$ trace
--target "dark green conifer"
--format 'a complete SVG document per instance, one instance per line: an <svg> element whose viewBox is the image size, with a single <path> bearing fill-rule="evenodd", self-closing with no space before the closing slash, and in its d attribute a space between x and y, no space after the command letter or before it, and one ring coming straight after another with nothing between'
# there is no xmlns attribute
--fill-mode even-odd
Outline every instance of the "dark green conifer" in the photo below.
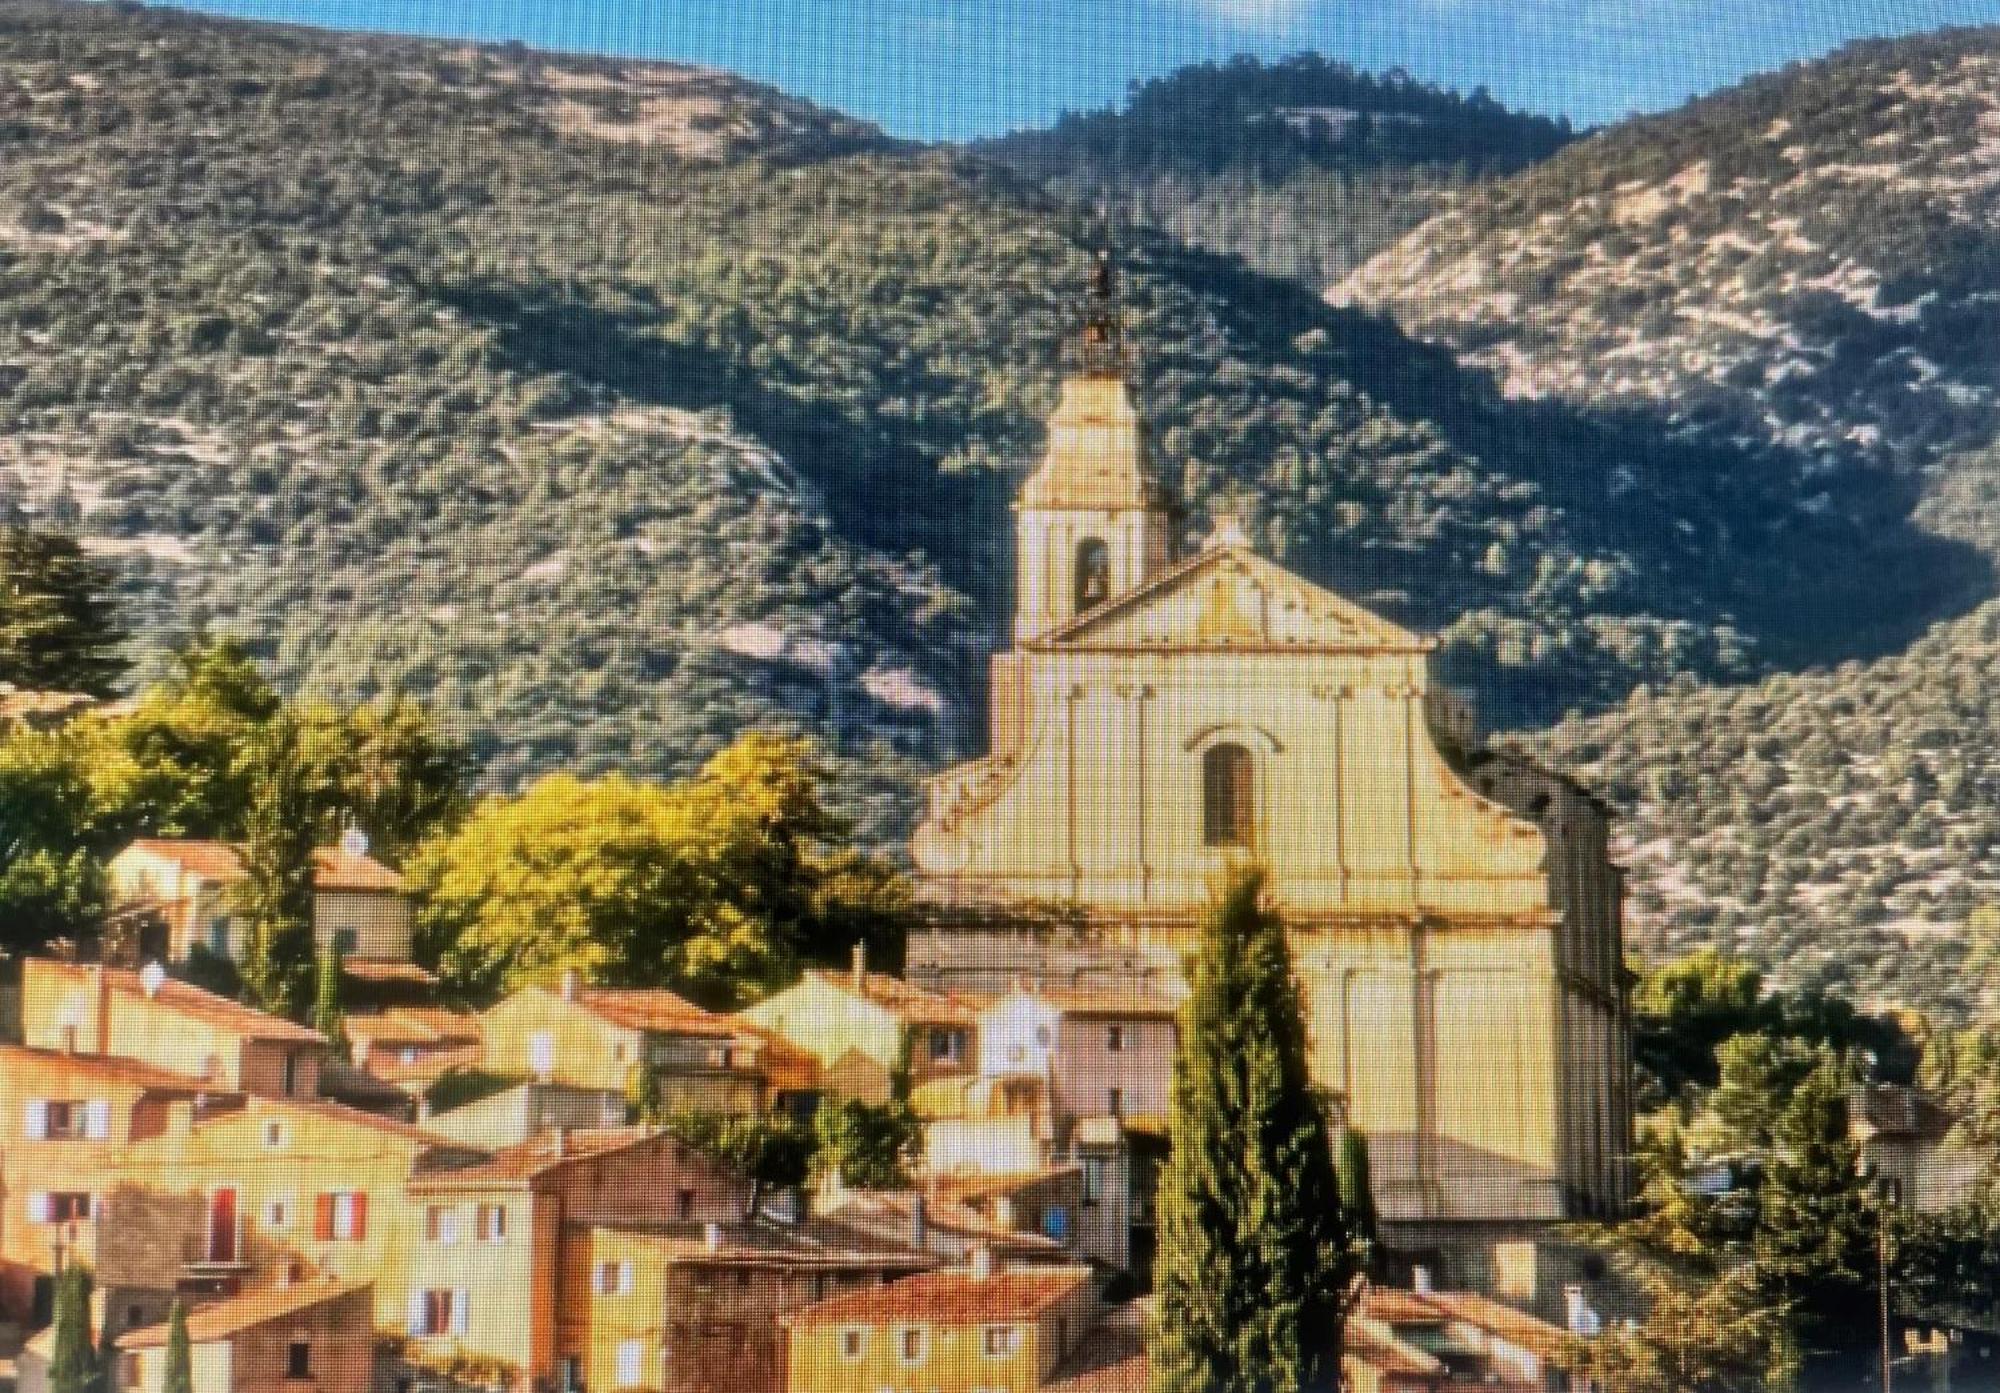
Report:
<svg viewBox="0 0 2000 1393"><path fill-rule="evenodd" d="M1282 925L1261 903L1262 878L1252 872L1233 882L1208 924L1191 970L1192 994L1183 1011L1173 1085L1171 1152L1158 1187L1159 1248L1155 1271L1158 1312L1149 1341L1154 1388L1161 1393L1287 1393L1336 1386L1340 1341L1354 1267L1327 1122L1310 1083L1302 1013Z"/></svg>
<svg viewBox="0 0 2000 1393"><path fill-rule="evenodd" d="M1364 1134L1350 1126L1340 1135L1338 1173L1342 1213L1350 1235L1358 1262L1363 1271L1372 1271L1378 1251L1377 1220L1372 1191L1372 1175L1368 1144Z"/></svg>
<svg viewBox="0 0 2000 1393"><path fill-rule="evenodd" d="M301 757L298 724L289 713L280 712L257 735L247 756L252 791L243 857L245 876L234 888L236 906L246 923L247 943L241 972L247 1000L258 1009L299 1020L310 1006L313 983L314 852L317 811Z"/></svg>
<svg viewBox="0 0 2000 1393"><path fill-rule="evenodd" d="M346 1043L341 995L343 956L338 944L332 944L318 955L318 974L312 1020L313 1028L328 1039L337 1049L345 1049Z"/></svg>
<svg viewBox="0 0 2000 1393"><path fill-rule="evenodd" d="M191 1352L185 1308L177 1299L171 1308L163 1374L162 1393L194 1393Z"/></svg>
<svg viewBox="0 0 2000 1393"><path fill-rule="evenodd" d="M73 1262L58 1276L53 1317L54 1330L48 1373L48 1385L52 1393L96 1393L98 1372L96 1351L92 1342L90 1300L93 1283L89 1271L80 1263Z"/></svg>

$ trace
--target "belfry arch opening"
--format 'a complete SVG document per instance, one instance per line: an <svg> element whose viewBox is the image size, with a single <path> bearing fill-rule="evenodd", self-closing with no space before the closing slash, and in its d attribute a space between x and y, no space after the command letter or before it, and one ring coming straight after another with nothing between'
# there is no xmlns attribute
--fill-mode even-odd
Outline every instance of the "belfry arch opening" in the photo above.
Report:
<svg viewBox="0 0 2000 1393"><path fill-rule="evenodd" d="M1074 558L1073 613L1081 614L1110 599L1110 553L1108 543L1102 539L1093 537L1084 539L1077 544Z"/></svg>
<svg viewBox="0 0 2000 1393"><path fill-rule="evenodd" d="M1255 769L1252 753L1240 744L1225 742L1209 747L1202 755L1204 799L1203 818L1203 844L1212 848L1249 848L1254 845Z"/></svg>

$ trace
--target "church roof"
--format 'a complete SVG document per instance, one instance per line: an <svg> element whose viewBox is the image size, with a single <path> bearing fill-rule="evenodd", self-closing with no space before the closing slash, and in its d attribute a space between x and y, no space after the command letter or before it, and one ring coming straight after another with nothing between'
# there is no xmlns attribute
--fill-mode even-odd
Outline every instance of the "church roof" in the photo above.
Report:
<svg viewBox="0 0 2000 1393"><path fill-rule="evenodd" d="M1436 644L1288 571L1242 545L1226 542L1174 566L1142 585L1023 645L1033 650L1244 650L1429 652Z"/></svg>

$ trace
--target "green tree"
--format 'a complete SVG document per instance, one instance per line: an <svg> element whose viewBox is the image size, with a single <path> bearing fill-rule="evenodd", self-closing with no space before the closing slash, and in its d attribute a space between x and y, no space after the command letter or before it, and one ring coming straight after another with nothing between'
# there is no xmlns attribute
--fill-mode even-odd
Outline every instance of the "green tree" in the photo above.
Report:
<svg viewBox="0 0 2000 1393"><path fill-rule="evenodd" d="M244 877L233 888L233 901L246 927L247 945L241 965L246 997L257 1008L301 1020L312 1002L314 948L313 934L315 821L305 771L299 757L299 728L287 714L273 717L247 750L253 790L243 851Z"/></svg>
<svg viewBox="0 0 2000 1393"><path fill-rule="evenodd" d="M903 1189L910 1185L912 1169L921 1149L922 1123L908 1103L897 1099L876 1106L856 1099L828 1099L815 1111L813 1125L817 1146L815 1163L821 1174L836 1175L844 1185L861 1189Z"/></svg>
<svg viewBox="0 0 2000 1393"><path fill-rule="evenodd" d="M336 1049L345 1050L347 1043L345 1032L342 999L343 956L338 944L332 944L317 955L317 979L312 1015L312 1027L332 1042Z"/></svg>
<svg viewBox="0 0 2000 1393"><path fill-rule="evenodd" d="M1859 1168L1859 1146L1850 1139L1846 1095L1849 1081L1837 1062L1827 1055L1795 1091L1774 1129L1772 1156L1762 1189L1753 1249L1758 1275L1768 1296L1791 1309L1802 1354L1809 1359L1840 1356L1869 1345L1875 1338L1878 1207Z"/></svg>
<svg viewBox="0 0 2000 1393"><path fill-rule="evenodd" d="M0 526L0 681L24 688L108 695L129 666L120 653L124 637L117 622L110 571L87 556L72 538L15 526Z"/></svg>
<svg viewBox="0 0 2000 1393"><path fill-rule="evenodd" d="M1367 1138L1359 1129L1349 1126L1340 1135L1337 1169L1342 1217L1354 1245L1359 1268L1365 1272L1373 1271L1378 1251L1377 1217L1372 1188L1372 1172Z"/></svg>
<svg viewBox="0 0 2000 1393"><path fill-rule="evenodd" d="M191 1351L185 1308L181 1301L175 1299L170 1311L161 1393L195 1393L193 1381Z"/></svg>
<svg viewBox="0 0 2000 1393"><path fill-rule="evenodd" d="M666 1116L660 1076L657 1067L643 1060L632 1066L627 1075L625 1092L628 1115L634 1122L651 1125L664 1121Z"/></svg>
<svg viewBox="0 0 2000 1393"><path fill-rule="evenodd" d="M443 734L429 710L415 701L400 697L383 699L345 711L319 702L300 707L302 757L321 809L320 834L330 842L351 826L365 831L376 854L398 860L432 834L452 830L468 809L469 758L463 745Z"/></svg>
<svg viewBox="0 0 2000 1393"><path fill-rule="evenodd" d="M839 841L845 826L824 813L816 792L821 775L802 744L752 734L717 755L691 780L663 787L614 775L591 782L560 774L540 780L519 797L487 799L455 831L425 844L410 871L423 890L422 942L450 981L468 990L512 988L575 968L594 980L620 986L666 985L712 1005L735 1006L783 982L833 934L844 943L859 924L891 922L900 910L902 887L893 875L872 873Z"/></svg>
<svg viewBox="0 0 2000 1393"><path fill-rule="evenodd" d="M1355 1267L1326 1120L1310 1085L1302 1014L1282 924L1261 903L1263 879L1253 872L1234 880L1208 922L1194 958L1173 1080L1170 1155L1158 1183L1159 1249L1155 1270L1158 1313L1149 1338L1154 1384L1163 1393L1209 1393L1216 1389L1267 1390L1273 1393L1332 1386L1338 1378L1340 1339Z"/></svg>
<svg viewBox="0 0 2000 1393"><path fill-rule="evenodd" d="M1709 1107L1725 1131L1727 1149L1768 1149L1771 1145L1777 1124L1797 1088L1822 1063L1822 1052L1795 1039L1760 1033L1733 1036L1716 1049L1720 1079L1709 1100Z"/></svg>
<svg viewBox="0 0 2000 1393"><path fill-rule="evenodd" d="M72 1261L57 1278L53 1319L54 1331L48 1371L49 1387L53 1393L94 1393L98 1386L97 1355L92 1339L90 1300L93 1286L90 1272L82 1263Z"/></svg>
<svg viewBox="0 0 2000 1393"><path fill-rule="evenodd" d="M808 1180L816 1148L815 1135L805 1127L788 1119L749 1117L711 1112L682 1112L664 1120L667 1132L753 1182L745 1204L745 1217L753 1217L761 1208L764 1195L771 1190L796 1189Z"/></svg>
<svg viewBox="0 0 2000 1393"><path fill-rule="evenodd" d="M1760 1290L1751 1267L1742 1264L1716 1277L1677 1281L1656 1270L1643 1269L1636 1278L1648 1314L1637 1325L1613 1324L1595 1337L1567 1339L1557 1363L1603 1393L1769 1393L1789 1386L1796 1367L1785 1311Z"/></svg>

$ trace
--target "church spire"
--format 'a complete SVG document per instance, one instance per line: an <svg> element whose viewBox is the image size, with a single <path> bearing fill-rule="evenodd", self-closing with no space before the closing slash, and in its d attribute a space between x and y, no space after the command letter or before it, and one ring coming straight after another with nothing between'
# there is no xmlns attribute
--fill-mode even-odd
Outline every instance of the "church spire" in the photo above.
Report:
<svg viewBox="0 0 2000 1393"><path fill-rule="evenodd" d="M1078 365L1084 377L1125 380L1130 365L1117 298L1118 276L1109 245L1099 249L1086 296L1081 331L1077 341Z"/></svg>

